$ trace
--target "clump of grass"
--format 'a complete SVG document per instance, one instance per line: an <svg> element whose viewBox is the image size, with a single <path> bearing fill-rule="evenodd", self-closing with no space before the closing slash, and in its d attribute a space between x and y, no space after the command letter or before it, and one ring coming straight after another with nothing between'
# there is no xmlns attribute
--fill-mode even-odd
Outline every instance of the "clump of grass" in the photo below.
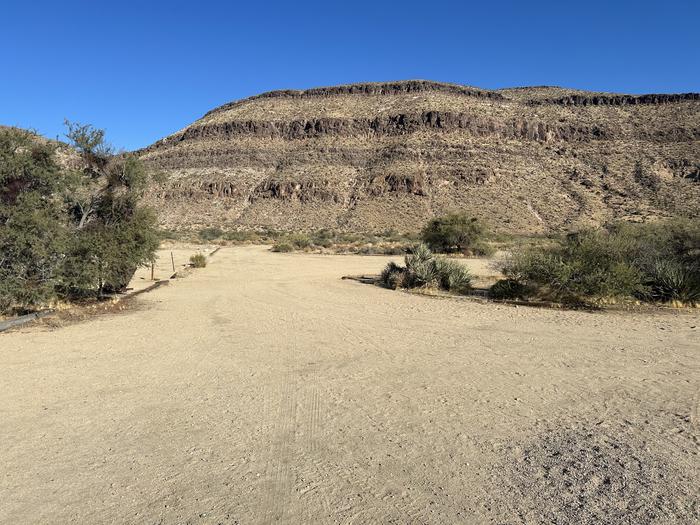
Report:
<svg viewBox="0 0 700 525"><path fill-rule="evenodd" d="M380 278L381 283L386 287L392 289L396 289L402 286L405 269L392 261L388 263L381 273Z"/></svg>
<svg viewBox="0 0 700 525"><path fill-rule="evenodd" d="M401 266L391 262L385 267L380 276L380 282L385 286L392 289L404 288L432 287L456 293L465 293L471 288L471 277L467 268L458 262L433 254L425 244L419 244L412 249L410 253L405 256L405 266Z"/></svg>
<svg viewBox="0 0 700 525"><path fill-rule="evenodd" d="M459 293L467 292L471 286L471 276L467 268L459 262L441 257L437 257L433 259L439 285L441 289Z"/></svg>
<svg viewBox="0 0 700 525"><path fill-rule="evenodd" d="M190 263L192 267L197 268L202 268L206 267L207 263L207 259L205 255L204 254L198 253L199 254L192 255L190 258Z"/></svg>

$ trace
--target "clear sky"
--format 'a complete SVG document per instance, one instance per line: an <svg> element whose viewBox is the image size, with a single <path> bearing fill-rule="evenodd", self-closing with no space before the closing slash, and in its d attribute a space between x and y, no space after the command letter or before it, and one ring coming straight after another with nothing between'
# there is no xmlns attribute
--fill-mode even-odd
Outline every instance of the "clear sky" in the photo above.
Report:
<svg viewBox="0 0 700 525"><path fill-rule="evenodd" d="M223 103L273 89L300 88L356 82L419 78L493 88L529 85L555 85L592 90L634 93L700 91L700 0L654 2L625 0L553 1L372 1L356 0L231 2L202 0L197 1L3 0L0 9L0 41L3 57L0 76L0 124L30 127L52 138L63 133L63 118L104 127L113 145L129 149L141 147L179 129Z"/></svg>

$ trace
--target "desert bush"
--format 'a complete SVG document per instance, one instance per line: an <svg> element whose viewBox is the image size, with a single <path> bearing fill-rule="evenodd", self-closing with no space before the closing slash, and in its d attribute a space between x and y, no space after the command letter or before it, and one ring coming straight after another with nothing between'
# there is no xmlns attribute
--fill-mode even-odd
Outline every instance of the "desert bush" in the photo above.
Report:
<svg viewBox="0 0 700 525"><path fill-rule="evenodd" d="M481 257L488 257L492 256L496 252L496 248L487 242L479 240L475 242L466 252L467 255L471 255Z"/></svg>
<svg viewBox="0 0 700 525"><path fill-rule="evenodd" d="M198 233L199 238L203 241L210 241L222 238L224 235L224 231L217 227L208 227L200 230Z"/></svg>
<svg viewBox="0 0 700 525"><path fill-rule="evenodd" d="M443 257L434 255L424 244L418 244L405 257L405 266L403 267L391 262L385 267L380 276L380 281L384 286L394 289L401 287L407 288L428 287L433 287L458 293L465 293L470 288L471 278L467 268L456 261L450 260Z"/></svg>
<svg viewBox="0 0 700 525"><path fill-rule="evenodd" d="M202 268L206 267L207 263L207 259L205 255L200 253L196 254L195 254L190 257L190 263L192 267L197 268Z"/></svg>
<svg viewBox="0 0 700 525"><path fill-rule="evenodd" d="M401 284L405 270L405 269L392 261L388 263L380 275L380 282L386 287L392 289L398 288Z"/></svg>
<svg viewBox="0 0 700 525"><path fill-rule="evenodd" d="M281 241L283 242L278 242L273 245L271 250L274 252L282 253L286 253L294 251L294 246L287 242Z"/></svg>
<svg viewBox="0 0 700 525"><path fill-rule="evenodd" d="M419 244L412 249L410 253L405 256L406 271L405 282L405 286L411 288L425 286L437 285L437 272L433 261L435 256L425 244Z"/></svg>
<svg viewBox="0 0 700 525"><path fill-rule="evenodd" d="M475 255L488 253L489 249L484 240L487 232L484 224L476 218L460 213L451 213L431 220L421 232L422 241L433 251L441 253L454 253L458 252Z"/></svg>
<svg viewBox="0 0 700 525"><path fill-rule="evenodd" d="M489 288L488 295L493 299L499 300L516 299L525 299L528 295L528 289L526 285L519 281L512 279L500 279Z"/></svg>
<svg viewBox="0 0 700 525"><path fill-rule="evenodd" d="M325 248L330 248L335 242L335 237L333 233L329 230L325 229L321 229L313 233L310 240L313 245L318 246Z"/></svg>
<svg viewBox="0 0 700 525"><path fill-rule="evenodd" d="M541 297L566 302L594 302L615 298L633 297L638 299L665 301L675 300L696 304L700 298L700 266L698 262L700 251L700 227L696 221L675 220L649 224L613 224L606 228L586 230L570 235L560 242L544 246L535 246L515 251L503 266L502 270L506 276L523 284L533 286Z"/></svg>

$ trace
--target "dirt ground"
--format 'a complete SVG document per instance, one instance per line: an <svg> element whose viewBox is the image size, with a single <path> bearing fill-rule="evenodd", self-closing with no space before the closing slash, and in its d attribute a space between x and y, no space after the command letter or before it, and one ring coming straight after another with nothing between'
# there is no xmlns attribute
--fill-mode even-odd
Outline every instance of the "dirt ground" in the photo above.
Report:
<svg viewBox="0 0 700 525"><path fill-rule="evenodd" d="M224 248L211 259L209 266L135 300L138 307L58 328L34 326L0 335L0 523L8 523L504 523L695 523L699 516L698 408L700 387L700 316L697 312L595 313L526 308L420 296L338 279L345 274L376 273L388 258L271 253L262 246Z"/></svg>

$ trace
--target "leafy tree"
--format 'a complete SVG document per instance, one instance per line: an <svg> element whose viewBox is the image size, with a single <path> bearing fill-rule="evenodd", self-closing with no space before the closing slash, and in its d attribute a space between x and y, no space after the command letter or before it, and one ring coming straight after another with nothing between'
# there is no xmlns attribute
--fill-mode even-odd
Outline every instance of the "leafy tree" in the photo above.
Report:
<svg viewBox="0 0 700 525"><path fill-rule="evenodd" d="M99 295L124 289L138 266L152 262L159 242L155 217L152 212L139 206L139 201L147 185L148 179L145 169L135 156L127 154L113 155L113 149L104 142L104 132L90 126L66 122L68 130L67 137L83 159L83 170L79 173L73 173L71 180L73 191L66 195L76 232L69 247L64 267L66 279L64 288L68 294L88 295L92 289Z"/></svg>
<svg viewBox="0 0 700 525"><path fill-rule="evenodd" d="M113 155L112 149L104 141L104 132L89 126L67 123L69 139L80 156L82 167L76 170L65 169L57 164L54 146L46 140L23 130L0 128L0 310L27 309L48 303L60 296L65 298L92 297L124 289L138 266L152 262L159 242L155 217L151 211L140 206L139 202L148 180L146 172L136 157L129 155Z"/></svg>
<svg viewBox="0 0 700 525"><path fill-rule="evenodd" d="M0 129L0 312L13 307L23 309L55 299L55 287L60 278L59 271L67 231L59 200L54 197L64 182L59 168L54 161L54 149L47 143L42 142L28 132L12 129Z"/></svg>
<svg viewBox="0 0 700 525"><path fill-rule="evenodd" d="M485 255L489 253L489 248L483 241L486 234L486 228L482 222L475 218L462 213L453 213L431 220L422 231L421 236L424 243L433 251L443 253L450 253L461 252L466 254Z"/></svg>

